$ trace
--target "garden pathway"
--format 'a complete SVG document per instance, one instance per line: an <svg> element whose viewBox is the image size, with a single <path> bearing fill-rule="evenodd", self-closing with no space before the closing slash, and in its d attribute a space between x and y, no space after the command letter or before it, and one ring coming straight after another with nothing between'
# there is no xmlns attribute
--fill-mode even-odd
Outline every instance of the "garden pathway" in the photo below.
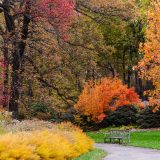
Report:
<svg viewBox="0 0 160 160"><path fill-rule="evenodd" d="M99 148L100 148L108 152L108 156L105 158L103 159L106 160L160 160L160 151L152 149L139 148L139 147L124 146L116 144L96 144L96 147Z"/></svg>

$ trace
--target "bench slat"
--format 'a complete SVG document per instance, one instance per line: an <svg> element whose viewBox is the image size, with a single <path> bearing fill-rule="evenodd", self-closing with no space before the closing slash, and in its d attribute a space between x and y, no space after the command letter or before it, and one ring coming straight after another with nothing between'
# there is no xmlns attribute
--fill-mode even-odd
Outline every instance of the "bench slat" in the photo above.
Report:
<svg viewBox="0 0 160 160"><path fill-rule="evenodd" d="M115 139L119 140L119 143L122 141L124 144L127 140L127 143L130 143L130 130L110 130L110 133L109 136L110 134L109 138L111 143L113 138L114 141ZM106 142L107 136L106 137L107 133L106 135L105 133L104 142Z"/></svg>

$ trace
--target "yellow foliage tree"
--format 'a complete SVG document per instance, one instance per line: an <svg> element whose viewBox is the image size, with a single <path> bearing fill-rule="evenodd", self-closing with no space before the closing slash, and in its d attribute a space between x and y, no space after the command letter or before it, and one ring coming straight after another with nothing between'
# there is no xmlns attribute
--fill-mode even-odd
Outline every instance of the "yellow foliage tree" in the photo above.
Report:
<svg viewBox="0 0 160 160"><path fill-rule="evenodd" d="M141 44L140 49L141 52L144 53L144 57L139 63L138 68L140 71L140 76L145 79L148 80L152 81L155 89L153 90L146 91L146 95L147 93L149 96L149 103L152 107L153 105L156 111L157 110L160 108L160 2L153 0L152 2L153 6L151 10L148 12L147 16L148 20L148 24L146 32L146 42L143 44Z"/></svg>

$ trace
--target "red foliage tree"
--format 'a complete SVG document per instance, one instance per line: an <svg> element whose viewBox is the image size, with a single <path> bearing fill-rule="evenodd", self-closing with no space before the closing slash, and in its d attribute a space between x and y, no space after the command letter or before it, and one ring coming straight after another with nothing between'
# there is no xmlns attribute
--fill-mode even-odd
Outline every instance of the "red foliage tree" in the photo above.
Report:
<svg viewBox="0 0 160 160"><path fill-rule="evenodd" d="M56 32L63 35L64 36L65 31L67 31L68 30L70 21L73 16L74 4L72 0L39 0L35 5L35 10L31 11L34 13L32 13L35 18L39 18L45 22L47 23L46 27L50 26L50 28L55 29L55 33Z"/></svg>
<svg viewBox="0 0 160 160"><path fill-rule="evenodd" d="M5 49L11 54L8 56L11 60L6 59L6 50L4 53L5 61L7 61L11 67L11 91L10 96L9 109L13 114L14 117L17 117L18 113L18 105L20 90L21 83L20 79L20 75L22 70L22 66L24 67L25 64L24 61L26 54L26 48L28 41L30 35L35 33L33 30L33 26L40 26L61 37L65 38L66 34L64 34L68 28L71 18L71 17L74 12L74 3L70 0L16 0L12 1L8 0L2 0L0 3L0 14L2 11L6 25L5 35L9 36L8 42L10 42L12 47Z"/></svg>
<svg viewBox="0 0 160 160"><path fill-rule="evenodd" d="M117 78L111 79L113 78L102 78L100 81L96 82L91 81L87 83L84 87L84 89L80 96L78 101L75 107L80 113L89 117L93 120L96 121L101 121L108 115L105 115L105 112L108 110L114 111L117 108L121 106L129 105L134 104L132 105L137 105L141 102L140 101L138 94L135 92L134 88L129 88L128 90L127 86L122 84L121 80L120 80Z"/></svg>

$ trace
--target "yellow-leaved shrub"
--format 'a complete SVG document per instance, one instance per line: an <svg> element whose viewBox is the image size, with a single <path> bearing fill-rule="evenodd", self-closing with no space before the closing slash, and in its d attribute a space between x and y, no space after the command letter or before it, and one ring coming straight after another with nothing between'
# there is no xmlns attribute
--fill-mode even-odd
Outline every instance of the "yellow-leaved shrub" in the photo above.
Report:
<svg viewBox="0 0 160 160"><path fill-rule="evenodd" d="M63 124L59 125L55 125L58 127L50 130L43 130L26 132L22 132L10 133L0 136L0 160L18 160L16 159L23 160L65 160L75 158L82 154L86 153L87 152L92 149L93 149L93 141L86 136L81 130L69 124Z"/></svg>

